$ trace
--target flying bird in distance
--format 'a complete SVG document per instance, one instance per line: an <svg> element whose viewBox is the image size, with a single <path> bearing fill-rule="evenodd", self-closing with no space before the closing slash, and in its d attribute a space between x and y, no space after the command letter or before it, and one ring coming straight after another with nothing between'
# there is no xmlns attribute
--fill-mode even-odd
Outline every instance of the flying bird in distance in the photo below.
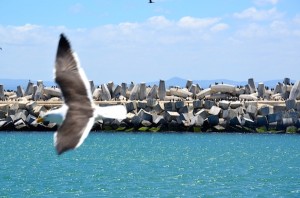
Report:
<svg viewBox="0 0 300 198"><path fill-rule="evenodd" d="M149 0L149 3L156 3L151 0Z"/></svg>
<svg viewBox="0 0 300 198"><path fill-rule="evenodd" d="M71 149L78 148L83 142L88 135L95 121L100 120L103 118L109 118L121 120L126 118L127 111L124 105L118 105L103 107L96 106L93 102L90 84L83 70L80 66L79 60L76 54L72 51L70 43L65 36L61 33L57 50L55 64L55 80L61 90L64 101L64 103L60 108L48 111L41 117L37 118L37 123L48 121L58 125L58 129L54 136L54 143L58 155L59 155Z"/></svg>

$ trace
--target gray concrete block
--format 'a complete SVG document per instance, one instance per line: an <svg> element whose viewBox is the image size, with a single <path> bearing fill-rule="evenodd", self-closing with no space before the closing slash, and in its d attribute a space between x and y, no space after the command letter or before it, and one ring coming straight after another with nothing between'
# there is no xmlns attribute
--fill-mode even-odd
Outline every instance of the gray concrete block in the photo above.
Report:
<svg viewBox="0 0 300 198"><path fill-rule="evenodd" d="M300 95L300 81L297 81L293 86L290 93L289 98L290 99L294 100L299 99Z"/></svg>
<svg viewBox="0 0 300 198"><path fill-rule="evenodd" d="M41 112L47 112L47 110L44 106L40 105L36 105L38 106L35 106L32 113L34 114L32 115L39 116L37 115L41 114Z"/></svg>
<svg viewBox="0 0 300 198"><path fill-rule="evenodd" d="M6 118L6 111L4 111L0 110L0 119L2 119Z"/></svg>
<svg viewBox="0 0 300 198"><path fill-rule="evenodd" d="M141 85L138 84L134 85L134 86L130 93L129 100L139 100L139 94L140 86Z"/></svg>
<svg viewBox="0 0 300 198"><path fill-rule="evenodd" d="M185 98L191 97L193 94L186 89L171 88L170 90L170 94L176 96L186 99Z"/></svg>
<svg viewBox="0 0 300 198"><path fill-rule="evenodd" d="M112 100L111 99L111 95L109 90L106 84L102 84L101 87L101 92L102 90L101 95L101 100L106 101Z"/></svg>
<svg viewBox="0 0 300 198"><path fill-rule="evenodd" d="M256 117L258 110L257 111L257 106L255 105L248 105L247 109L246 107L246 112L252 116L252 117Z"/></svg>
<svg viewBox="0 0 300 198"><path fill-rule="evenodd" d="M155 115L157 116L153 116L153 121L152 122L157 125L161 124L165 124L166 122L165 118L163 117L165 116L159 115Z"/></svg>
<svg viewBox="0 0 300 198"><path fill-rule="evenodd" d="M221 113L221 118L226 119L227 119L229 114L229 110L222 110Z"/></svg>
<svg viewBox="0 0 300 198"><path fill-rule="evenodd" d="M258 97L263 98L264 98L265 91L265 87L264 83L259 83L258 86L257 90L258 92Z"/></svg>
<svg viewBox="0 0 300 198"><path fill-rule="evenodd" d="M91 80L89 81L91 92L92 94L95 90L95 86L93 81Z"/></svg>
<svg viewBox="0 0 300 198"><path fill-rule="evenodd" d="M152 107L151 108L155 107L156 103L157 105L157 100L153 98L148 98L146 101L148 102L146 103L148 107Z"/></svg>
<svg viewBox="0 0 300 198"><path fill-rule="evenodd" d="M194 84L193 83L189 89L189 92L192 93L192 97L196 97L196 96L200 91L199 87L196 85Z"/></svg>
<svg viewBox="0 0 300 198"><path fill-rule="evenodd" d="M204 101L202 100L193 100L193 107L194 109L198 109L203 107Z"/></svg>
<svg viewBox="0 0 300 198"><path fill-rule="evenodd" d="M229 120L229 124L232 126L239 125L241 124L239 118L238 120L238 116L236 116L234 117Z"/></svg>
<svg viewBox="0 0 300 198"><path fill-rule="evenodd" d="M169 122L172 120L177 120L177 118L181 115L177 112L171 111L165 111L165 116L164 114L165 120L167 120Z"/></svg>
<svg viewBox="0 0 300 198"><path fill-rule="evenodd" d="M199 115L195 115L195 116L191 118L191 125L198 126L202 126L204 122L205 118L204 120L203 117Z"/></svg>
<svg viewBox="0 0 300 198"><path fill-rule="evenodd" d="M289 85L290 83L290 78L284 78L283 82L285 85Z"/></svg>
<svg viewBox="0 0 300 198"><path fill-rule="evenodd" d="M206 88L208 89L205 89L199 92L196 96L198 99L202 99L206 96L211 94L211 88Z"/></svg>
<svg viewBox="0 0 300 198"><path fill-rule="evenodd" d="M246 85L245 86L245 94L251 94L250 86L248 84Z"/></svg>
<svg viewBox="0 0 300 198"><path fill-rule="evenodd" d="M205 96L206 99L213 100L224 100L228 98L229 96L229 94L221 93L213 93L213 94Z"/></svg>
<svg viewBox="0 0 300 198"><path fill-rule="evenodd" d="M137 108L136 102L132 101L131 102L127 102L125 105L128 113L129 112L136 110Z"/></svg>
<svg viewBox="0 0 300 198"><path fill-rule="evenodd" d="M29 114L29 116L28 114L25 121L29 124L31 124L36 121L37 117L36 117L33 115Z"/></svg>
<svg viewBox="0 0 300 198"><path fill-rule="evenodd" d="M139 101L135 104L137 104L137 108L140 109L146 109L147 105L147 102L145 101Z"/></svg>
<svg viewBox="0 0 300 198"><path fill-rule="evenodd" d="M283 118L282 121L282 125L286 127L288 126L292 126L296 123L294 123L292 118Z"/></svg>
<svg viewBox="0 0 300 198"><path fill-rule="evenodd" d="M14 123L14 125L15 129L20 130L24 130L28 129L28 127L26 123L25 124L24 120L20 119Z"/></svg>
<svg viewBox="0 0 300 198"><path fill-rule="evenodd" d="M228 112L228 117L226 117L230 120L233 118L238 116L238 111L234 109L229 109Z"/></svg>
<svg viewBox="0 0 300 198"><path fill-rule="evenodd" d="M263 106L258 110L258 114L263 116L267 116L268 114L272 114L273 112L273 111L270 106L269 106L265 105L267 106Z"/></svg>
<svg viewBox="0 0 300 198"><path fill-rule="evenodd" d="M256 96L252 94L242 94L240 95L239 96L240 101L241 100L256 101L258 100L257 96Z"/></svg>
<svg viewBox="0 0 300 198"><path fill-rule="evenodd" d="M147 96L147 99L157 99L158 97L157 98L158 92L158 86L156 85L154 85L149 92Z"/></svg>
<svg viewBox="0 0 300 198"><path fill-rule="evenodd" d="M34 94L33 99L33 100L37 101L35 100L39 100L43 99L44 89L44 88L43 84L39 84L41 85L37 86L37 88Z"/></svg>
<svg viewBox="0 0 300 198"><path fill-rule="evenodd" d="M263 126L267 126L268 125L268 121L266 116L262 116L258 115L256 119L256 122L258 127Z"/></svg>
<svg viewBox="0 0 300 198"><path fill-rule="evenodd" d="M223 100L218 103L219 107L223 109L223 110L227 110L229 108L230 104L230 102L226 100Z"/></svg>
<svg viewBox="0 0 300 198"><path fill-rule="evenodd" d="M0 110L6 112L8 111L9 107L9 105L7 104L0 104Z"/></svg>
<svg viewBox="0 0 300 198"><path fill-rule="evenodd" d="M126 97L127 85L126 83L121 83L121 95L125 97Z"/></svg>
<svg viewBox="0 0 300 198"><path fill-rule="evenodd" d="M235 93L235 87L234 85L224 84L219 84L215 85L211 85L211 93L219 93L217 92L224 93Z"/></svg>
<svg viewBox="0 0 300 198"><path fill-rule="evenodd" d="M164 105L164 110L167 111L176 111L175 104L174 102L165 102Z"/></svg>
<svg viewBox="0 0 300 198"><path fill-rule="evenodd" d="M142 121L142 119L138 116L133 116L131 120L131 122L135 127L139 126Z"/></svg>
<svg viewBox="0 0 300 198"><path fill-rule="evenodd" d="M160 80L158 90L158 98L162 101L165 99L166 93L165 81L164 80Z"/></svg>
<svg viewBox="0 0 300 198"><path fill-rule="evenodd" d="M296 100L294 99L289 99L285 101L286 109L286 110L295 109L296 109Z"/></svg>
<svg viewBox="0 0 300 198"><path fill-rule="evenodd" d="M204 107L205 109L209 109L213 106L216 105L215 102L216 101L209 100L205 100L204 103Z"/></svg>
<svg viewBox="0 0 300 198"><path fill-rule="evenodd" d="M29 81L25 92L25 95L32 95L34 91L33 88L34 84L33 83Z"/></svg>
<svg viewBox="0 0 300 198"><path fill-rule="evenodd" d="M145 100L147 95L146 92L146 84L144 83L140 83L139 92L139 100Z"/></svg>
<svg viewBox="0 0 300 198"><path fill-rule="evenodd" d="M216 115L212 115L208 116L208 122L210 126L214 126L219 124L219 117Z"/></svg>
<svg viewBox="0 0 300 198"><path fill-rule="evenodd" d="M122 95L121 93L122 91L122 87L120 85L116 85L114 89L112 94L112 98L117 98Z"/></svg>
<svg viewBox="0 0 300 198"><path fill-rule="evenodd" d="M54 88L44 87L43 91L45 92L43 93L49 97L60 97L62 96L61 91L59 88Z"/></svg>
<svg viewBox="0 0 300 198"><path fill-rule="evenodd" d="M141 123L142 126L147 127L149 127L153 124L151 122L146 120L142 120Z"/></svg>
<svg viewBox="0 0 300 198"><path fill-rule="evenodd" d="M214 115L219 115L221 111L221 108L218 107L214 105L214 106L211 107L209 111L209 114Z"/></svg>
<svg viewBox="0 0 300 198"><path fill-rule="evenodd" d="M193 83L193 81L191 80L187 80L185 88L187 88L189 90L191 87Z"/></svg>
<svg viewBox="0 0 300 198"><path fill-rule="evenodd" d="M283 118L292 118L294 123L296 123L298 120L299 116L299 112L293 111L289 110L291 111L288 111L283 114Z"/></svg>
<svg viewBox="0 0 300 198"><path fill-rule="evenodd" d="M5 99L4 88L4 87L1 83L0 86L0 100L4 100Z"/></svg>
<svg viewBox="0 0 300 198"><path fill-rule="evenodd" d="M157 114L161 114L164 110L164 105L160 103L157 103L153 108L153 109Z"/></svg>
<svg viewBox="0 0 300 198"><path fill-rule="evenodd" d="M276 112L278 113L268 114L267 117L269 123L277 122L281 120L282 120L282 116L283 116L281 112Z"/></svg>
<svg viewBox="0 0 300 198"><path fill-rule="evenodd" d="M108 85L106 85L109 92L112 97L113 95L113 91L114 93L115 86L113 81L111 81L106 84Z"/></svg>
<svg viewBox="0 0 300 198"><path fill-rule="evenodd" d="M21 85L17 86L17 93L16 91L17 97L21 97L25 96L25 93L22 87L20 86Z"/></svg>
<svg viewBox="0 0 300 198"><path fill-rule="evenodd" d="M94 100L99 100L101 97L101 89L100 88L96 88L92 94Z"/></svg>
<svg viewBox="0 0 300 198"><path fill-rule="evenodd" d="M148 112L144 111L146 110L141 109L138 113L137 116L139 116L142 120L146 120L150 122L152 122L152 115Z"/></svg>
<svg viewBox="0 0 300 198"><path fill-rule="evenodd" d="M175 103L175 107L176 109L180 109L180 108L184 107L184 101L176 101Z"/></svg>
<svg viewBox="0 0 300 198"><path fill-rule="evenodd" d="M33 111L33 109L37 106L37 102L35 101L31 101L26 104L26 109L29 111Z"/></svg>
<svg viewBox="0 0 300 198"><path fill-rule="evenodd" d="M244 106L242 105L244 104L239 101L232 101L234 102L230 102L230 108L235 109L239 107Z"/></svg>
<svg viewBox="0 0 300 198"><path fill-rule="evenodd" d="M23 121L26 120L27 115L23 112L18 112L14 115L13 122L19 121L18 120L22 119Z"/></svg>
<svg viewBox="0 0 300 198"><path fill-rule="evenodd" d="M190 110L188 106L184 106L179 109L178 110L179 113L189 113Z"/></svg>
<svg viewBox="0 0 300 198"><path fill-rule="evenodd" d="M248 84L250 89L250 93L255 93L256 91L255 82L254 84L254 79L253 78L249 78L248 80Z"/></svg>
<svg viewBox="0 0 300 198"><path fill-rule="evenodd" d="M200 111L195 114L195 116L199 115L200 116L203 118L204 121L209 115L208 111L204 109L201 109Z"/></svg>
<svg viewBox="0 0 300 198"><path fill-rule="evenodd" d="M274 105L273 107L274 113L280 112L284 112L286 110L286 106L284 105L285 106L281 105Z"/></svg>

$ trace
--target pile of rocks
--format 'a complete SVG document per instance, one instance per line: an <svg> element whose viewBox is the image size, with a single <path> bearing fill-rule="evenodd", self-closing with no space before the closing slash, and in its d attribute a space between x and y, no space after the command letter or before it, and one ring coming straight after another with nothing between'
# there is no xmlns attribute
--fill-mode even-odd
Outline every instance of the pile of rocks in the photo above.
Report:
<svg viewBox="0 0 300 198"><path fill-rule="evenodd" d="M125 105L128 112L126 120L103 119L105 120L95 123L93 130L141 131L191 131L196 132L200 131L257 132L263 131L290 132L297 132L300 125L299 115L300 109L300 103L296 100L300 98L300 82L293 84L286 77L283 82L278 84L273 88L269 88L260 83L256 86L253 79L249 79L247 84L243 86L237 86L220 83L216 83L208 88L204 89L188 80L184 88L172 86L167 89L163 80L160 80L159 85L155 85L151 87L143 83L136 84L132 83L128 86L125 82L120 85L116 85L112 82L95 87L93 81L90 81L91 89L95 103L101 106L110 105L117 103ZM0 130L56 130L57 126L52 123L37 124L34 119L50 109L61 106L61 93L58 87L45 87L42 81L38 81L37 86L29 81L26 91L22 90L21 86L18 86L16 91L5 92L0 84L0 99L4 101L0 105Z"/></svg>

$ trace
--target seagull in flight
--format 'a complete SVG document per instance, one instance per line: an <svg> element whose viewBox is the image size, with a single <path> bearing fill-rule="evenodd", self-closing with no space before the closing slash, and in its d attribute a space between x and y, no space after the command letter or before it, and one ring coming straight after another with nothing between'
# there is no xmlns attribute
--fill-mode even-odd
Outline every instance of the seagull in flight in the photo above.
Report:
<svg viewBox="0 0 300 198"><path fill-rule="evenodd" d="M151 0L149 0L149 3L156 3Z"/></svg>
<svg viewBox="0 0 300 198"><path fill-rule="evenodd" d="M72 149L78 148L83 142L88 135L95 121L105 118L109 118L121 120L126 118L127 111L124 105L118 105L103 107L96 106L93 102L90 84L83 70L80 66L79 60L76 54L72 51L71 46L64 34L61 34L57 50L55 64L55 80L62 92L64 103L60 108L48 111L44 116L37 118L37 123L48 121L49 122L55 123L59 126L57 131L54 135L54 143L58 155Z"/></svg>

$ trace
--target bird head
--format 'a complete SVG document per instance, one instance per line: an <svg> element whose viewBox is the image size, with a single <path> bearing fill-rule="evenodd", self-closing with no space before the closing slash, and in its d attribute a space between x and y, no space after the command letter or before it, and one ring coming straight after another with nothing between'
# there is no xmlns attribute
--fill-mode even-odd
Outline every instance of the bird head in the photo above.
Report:
<svg viewBox="0 0 300 198"><path fill-rule="evenodd" d="M42 123L46 122L59 124L59 125L61 124L63 120L63 116L60 114L55 112L55 113L51 111L48 112L44 114L44 115L37 118L36 121L38 123Z"/></svg>

